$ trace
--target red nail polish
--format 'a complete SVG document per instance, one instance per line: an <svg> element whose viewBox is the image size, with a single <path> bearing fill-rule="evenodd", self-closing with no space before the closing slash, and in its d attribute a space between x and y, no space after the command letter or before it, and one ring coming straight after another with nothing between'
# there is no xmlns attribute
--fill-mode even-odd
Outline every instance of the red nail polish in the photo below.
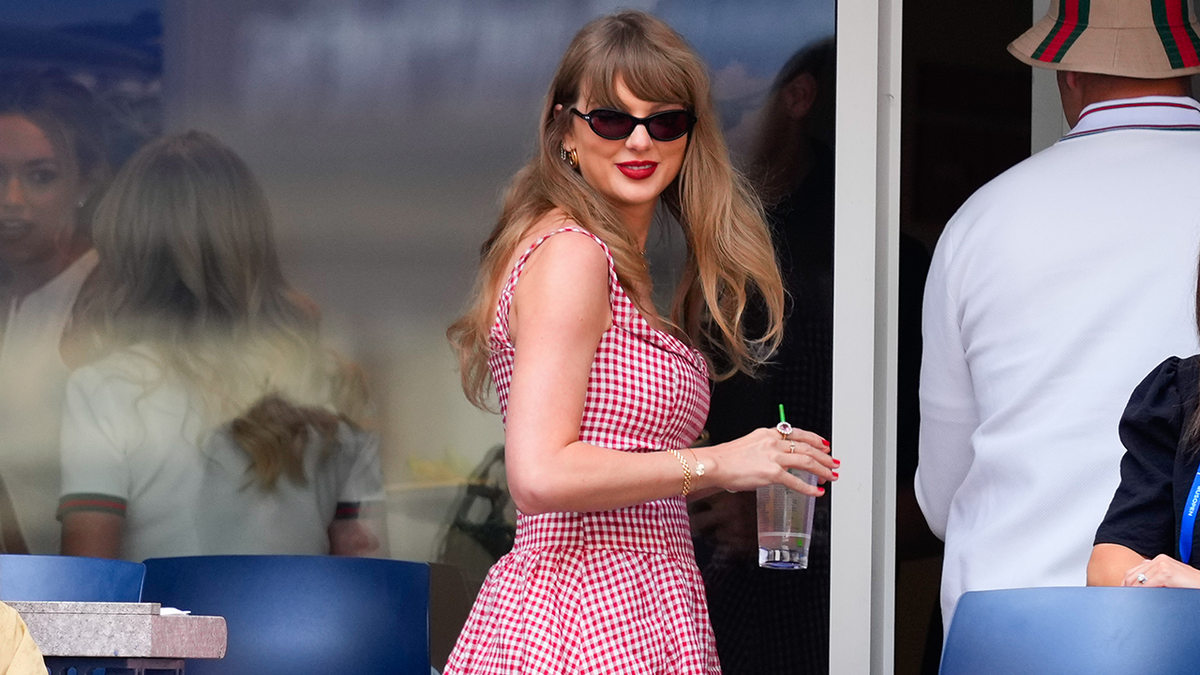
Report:
<svg viewBox="0 0 1200 675"><path fill-rule="evenodd" d="M833 460L835 466L840 466L841 463L840 460L834 459Z"/></svg>
<svg viewBox="0 0 1200 675"><path fill-rule="evenodd" d="M835 471L833 472L831 472L833 477L836 479L839 478L839 474Z"/></svg>
<svg viewBox="0 0 1200 675"><path fill-rule="evenodd" d="M822 439L822 443L827 447L830 447L830 442L829 444L828 440Z"/></svg>
<svg viewBox="0 0 1200 675"><path fill-rule="evenodd" d="M818 496L823 496L825 493L826 492L824 488L818 488L819 493Z"/></svg>

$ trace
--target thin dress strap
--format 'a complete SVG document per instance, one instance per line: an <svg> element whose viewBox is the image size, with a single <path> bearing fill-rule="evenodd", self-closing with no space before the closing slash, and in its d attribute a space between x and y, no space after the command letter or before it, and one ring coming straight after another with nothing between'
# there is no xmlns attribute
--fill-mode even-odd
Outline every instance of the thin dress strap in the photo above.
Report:
<svg viewBox="0 0 1200 675"><path fill-rule="evenodd" d="M609 300L614 316L614 323L622 323L627 317L628 310L618 300L620 289L613 259L609 248L599 237L579 227L566 226L541 236L520 256L500 294L496 317L492 327L491 334L493 340L499 340L503 343L510 343L508 319L515 287L530 255L543 243L552 236L565 232L574 232L588 236L602 248L608 261L609 277Z"/></svg>

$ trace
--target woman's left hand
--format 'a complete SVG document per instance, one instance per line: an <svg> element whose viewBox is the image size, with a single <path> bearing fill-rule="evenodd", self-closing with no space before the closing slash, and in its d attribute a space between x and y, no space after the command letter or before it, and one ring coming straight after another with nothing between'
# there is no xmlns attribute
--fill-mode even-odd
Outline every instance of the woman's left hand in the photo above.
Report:
<svg viewBox="0 0 1200 675"><path fill-rule="evenodd" d="M1154 558L1129 569L1125 574L1122 585L1129 587L1157 587L1200 588L1200 571L1165 554L1159 554Z"/></svg>

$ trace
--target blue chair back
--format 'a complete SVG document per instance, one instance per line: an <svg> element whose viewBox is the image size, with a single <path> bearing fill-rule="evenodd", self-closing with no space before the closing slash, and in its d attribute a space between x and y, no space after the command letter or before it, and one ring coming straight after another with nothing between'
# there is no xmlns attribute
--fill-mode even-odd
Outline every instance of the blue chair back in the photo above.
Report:
<svg viewBox="0 0 1200 675"><path fill-rule="evenodd" d="M1152 673L1156 675L1193 675L1200 671L1200 589L1056 587L967 592L960 598L951 623L943 653L940 675L1093 675L1097 673Z"/></svg>
<svg viewBox="0 0 1200 675"><path fill-rule="evenodd" d="M187 666L188 675L282 675L286 674L429 675L429 566L423 563L325 556L203 556L148 559L143 601L189 610L194 614L224 616L229 636L226 657L220 660L189 660Z"/></svg>
<svg viewBox="0 0 1200 675"><path fill-rule="evenodd" d="M87 602L139 602L146 568L141 563L93 558L62 556L5 554L0 556L0 601L64 601Z"/></svg>

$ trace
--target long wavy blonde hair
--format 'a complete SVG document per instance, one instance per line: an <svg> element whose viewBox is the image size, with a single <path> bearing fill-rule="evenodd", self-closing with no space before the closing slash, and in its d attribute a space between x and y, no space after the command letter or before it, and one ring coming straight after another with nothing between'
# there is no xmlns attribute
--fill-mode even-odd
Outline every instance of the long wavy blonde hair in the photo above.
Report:
<svg viewBox="0 0 1200 675"><path fill-rule="evenodd" d="M159 364L164 377L177 378L199 395L207 428L228 422L233 439L250 455L252 475L269 490L283 474L299 485L306 484L302 457L312 429L322 437L326 454L332 450L339 420L357 424L365 410L366 388L360 371L320 343L316 306L287 285L277 255L268 203L257 180L237 154L210 135L194 131L153 141L128 160L97 207L92 236L100 257L94 284L83 299L82 317L94 332L100 354L135 346Z"/></svg>
<svg viewBox="0 0 1200 675"><path fill-rule="evenodd" d="M718 377L751 370L774 350L782 336L783 288L760 204L744 179L731 166L720 126L705 65L687 42L664 22L642 11L625 11L591 21L576 34L557 69L543 107L536 154L515 176L506 194L498 222L482 248L481 267L467 312L447 332L458 355L464 392L475 405L486 409L491 382L487 361L491 348L489 333L496 306L496 296L516 248L540 218L556 208L609 245L620 283L643 314L655 317L648 266L631 232L623 225L614 208L559 156L559 149L573 116L555 113L555 106L572 107L584 92L596 107L621 108L614 87L619 76L634 96L645 101L678 103L693 111L698 120L690 136L679 176L664 191L660 200L682 226L688 248L685 267L676 291L669 324L673 332L720 362ZM769 319L763 336L746 336L742 318L748 301L762 301Z"/></svg>

